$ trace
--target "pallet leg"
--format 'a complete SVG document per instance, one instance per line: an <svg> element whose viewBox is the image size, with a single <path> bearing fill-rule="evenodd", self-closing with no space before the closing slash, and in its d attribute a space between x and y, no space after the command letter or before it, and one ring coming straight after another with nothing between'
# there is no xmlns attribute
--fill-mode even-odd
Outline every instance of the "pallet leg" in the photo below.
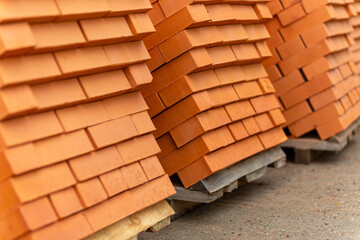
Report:
<svg viewBox="0 0 360 240"><path fill-rule="evenodd" d="M162 229L169 225L170 225L171 221L171 219L172 218L168 217L163 220L157 223L151 227L150 226L149 231L154 232L160 231Z"/></svg>
<svg viewBox="0 0 360 240"><path fill-rule="evenodd" d="M224 188L224 192L229 193L238 188L238 182L237 180L233 182Z"/></svg>
<svg viewBox="0 0 360 240"><path fill-rule="evenodd" d="M286 158L284 158L282 159L277 161L272 164L272 168L273 167L277 169L281 168L285 166L286 166Z"/></svg>
<svg viewBox="0 0 360 240"><path fill-rule="evenodd" d="M200 205L201 205L201 203L197 203L184 201L174 200L170 200L170 205L176 213L172 216L171 215L171 220L173 221L184 215L186 212L191 210Z"/></svg>
<svg viewBox="0 0 360 240"><path fill-rule="evenodd" d="M239 179L239 185L243 185L247 183L250 183L264 176L266 172L267 168L267 166L265 166L261 168L249 174L248 174L241 179Z"/></svg>
<svg viewBox="0 0 360 240"><path fill-rule="evenodd" d="M295 153L295 163L297 163L310 164L313 160L319 156L322 151L318 151L306 149L294 149Z"/></svg>

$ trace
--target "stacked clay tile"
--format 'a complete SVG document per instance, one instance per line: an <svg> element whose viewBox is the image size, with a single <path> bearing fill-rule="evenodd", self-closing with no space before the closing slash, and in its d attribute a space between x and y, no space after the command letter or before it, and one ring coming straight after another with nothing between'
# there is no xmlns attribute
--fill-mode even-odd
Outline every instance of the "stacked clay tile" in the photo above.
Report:
<svg viewBox="0 0 360 240"><path fill-rule="evenodd" d="M315 130L322 141L327 139L344 130L359 117L360 109L360 95L359 80L357 74L358 68L354 63L350 48L355 43L352 36L353 28L350 22L350 17L356 13L348 1L340 0L303 0L299 1L277 0L272 0L267 4L275 18L266 24L272 38L267 42L273 54L272 58L265 61L264 65L275 88L278 97L284 108L284 115L287 121L286 125L292 137L299 137Z"/></svg>
<svg viewBox="0 0 360 240"><path fill-rule="evenodd" d="M360 74L359 69L360 71L360 2L359 0L355 0L355 2L353 3L349 3L349 13L352 13L350 20L350 22L355 30L351 33L352 38L354 39L354 43L352 47L351 45L351 50L353 54L353 60L355 64L357 72L355 72L359 75Z"/></svg>
<svg viewBox="0 0 360 240"><path fill-rule="evenodd" d="M264 0L248 1L208 1L161 0L153 2L153 8L149 13L157 32L145 38L144 42L152 57L148 64L154 78L152 83L140 89L150 109L150 114L156 128L155 135L162 151L158 158L168 175L178 175L184 186L189 187L212 174L260 152L273 147L285 141L286 137L280 125L285 121L274 93L274 89L261 62L271 55L265 41L269 36L264 24L271 16Z"/></svg>
<svg viewBox="0 0 360 240"><path fill-rule="evenodd" d="M138 86L151 82L152 77L145 62L151 57L141 40L155 30L146 12L152 8L149 0L92 0L0 0L0 100L1 106L0 137L1 147L0 170L0 239L7 240L18 238L29 240L59 240L82 239L138 211L154 204L175 193L174 188L156 156L160 149L152 133L155 129L147 111L146 103L138 90Z"/></svg>

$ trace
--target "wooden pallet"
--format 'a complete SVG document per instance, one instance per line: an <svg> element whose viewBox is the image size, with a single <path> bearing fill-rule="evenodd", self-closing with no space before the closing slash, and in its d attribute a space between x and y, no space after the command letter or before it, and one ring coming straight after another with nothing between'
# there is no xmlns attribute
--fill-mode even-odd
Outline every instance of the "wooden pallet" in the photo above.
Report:
<svg viewBox="0 0 360 240"><path fill-rule="evenodd" d="M212 175L207 178L200 181L189 189L186 189L179 184L174 184L177 192L175 195L169 198L169 203L176 213L172 218L173 220L177 218L198 205L205 203L209 203L221 198L224 194L232 191L240 185L251 182L265 175L268 166L272 166L278 169L286 165L286 155L280 147L275 147L238 163Z"/></svg>
<svg viewBox="0 0 360 240"><path fill-rule="evenodd" d="M297 163L303 163L308 164L318 156L321 152L326 151L338 152L344 149L347 145L360 130L360 119L351 124L347 129L340 133L327 140L320 140L317 135L310 135L303 137L294 139L290 139L282 144L281 143L281 147L294 149L294 161Z"/></svg>
<svg viewBox="0 0 360 240"><path fill-rule="evenodd" d="M102 230L85 239L88 240L136 240L138 234L146 230L154 232L158 231L165 227L169 225L171 220L170 218L175 212L165 200L136 213Z"/></svg>

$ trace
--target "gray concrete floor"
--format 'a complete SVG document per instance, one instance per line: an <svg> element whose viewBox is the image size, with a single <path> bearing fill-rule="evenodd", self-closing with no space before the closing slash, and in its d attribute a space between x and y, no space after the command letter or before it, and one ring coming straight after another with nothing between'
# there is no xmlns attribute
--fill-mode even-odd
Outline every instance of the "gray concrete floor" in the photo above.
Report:
<svg viewBox="0 0 360 240"><path fill-rule="evenodd" d="M269 169L264 177L250 184L245 185L216 201L199 207L175 221L171 225L156 233L143 233L139 235L138 240L176 240L180 239L193 240L248 239L261 240L302 239L321 240L326 239L343 240L360 240L360 138L358 137L340 153L323 153L319 158L309 165L300 165L289 162L287 166L281 169Z"/></svg>

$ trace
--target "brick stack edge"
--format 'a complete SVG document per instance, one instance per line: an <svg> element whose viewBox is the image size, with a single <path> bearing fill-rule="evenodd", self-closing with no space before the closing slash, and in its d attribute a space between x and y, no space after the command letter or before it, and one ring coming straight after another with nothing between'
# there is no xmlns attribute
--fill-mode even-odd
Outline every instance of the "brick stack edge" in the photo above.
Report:
<svg viewBox="0 0 360 240"><path fill-rule="evenodd" d="M140 210L150 206L174 194L175 190L156 156L160 149L152 133L155 128L147 112L148 106L138 90L139 86L151 82L152 76L145 62L151 58L141 39L155 31L147 12L151 7L149 0L98 0L94 1L72 0L0 0L0 144L1 148L0 167L0 240L18 239L27 240L67 240L84 238Z"/></svg>
<svg viewBox="0 0 360 240"><path fill-rule="evenodd" d="M299 137L315 129L322 140L327 139L344 130L359 117L360 109L360 89L358 56L355 54L359 44L354 39L358 31L354 32L353 25L357 26L359 6L351 0L272 0L267 4L275 18L266 24L271 37L268 41L273 57L265 61L264 65L276 90L276 94L279 98L284 108L284 115L287 121L286 126L293 137Z"/></svg>
<svg viewBox="0 0 360 240"><path fill-rule="evenodd" d="M273 18L266 4L267 0L194 1L188 0L161 0L152 2L153 8L149 14L155 26L156 32L145 38L144 42L152 58L148 64L154 78L152 83L141 87L141 91L150 108L150 114L156 128L155 135L162 151L159 157L161 164L169 175L177 174L185 187L189 187L202 179L253 155L282 143L287 139L280 125L285 122L273 87L261 62L272 55L265 42L270 37L263 22Z"/></svg>

